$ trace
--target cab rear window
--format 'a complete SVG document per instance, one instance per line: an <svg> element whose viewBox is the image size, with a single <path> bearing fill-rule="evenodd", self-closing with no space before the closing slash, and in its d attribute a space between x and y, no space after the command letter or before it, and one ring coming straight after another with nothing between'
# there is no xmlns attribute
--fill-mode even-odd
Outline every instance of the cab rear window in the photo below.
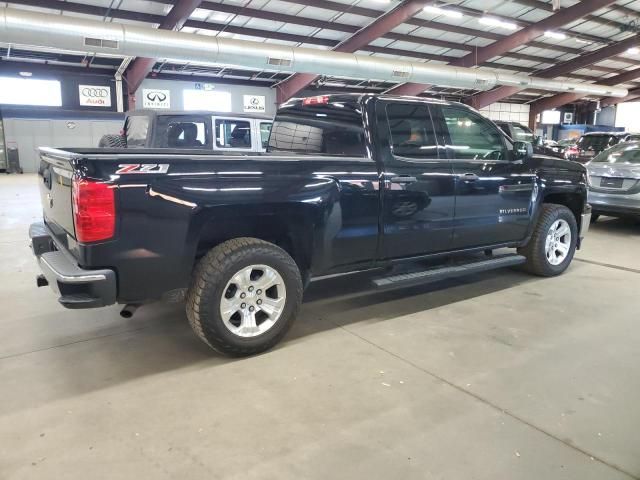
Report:
<svg viewBox="0 0 640 480"><path fill-rule="evenodd" d="M365 156L365 138L362 115L359 104L327 100L326 103L307 104L303 102L289 106L280 110L273 124L269 140L269 151L331 155L338 156Z"/></svg>
<svg viewBox="0 0 640 480"><path fill-rule="evenodd" d="M594 150L603 150L609 147L618 143L618 137L611 135L588 135L580 138L577 144L580 149L585 150L591 149Z"/></svg>

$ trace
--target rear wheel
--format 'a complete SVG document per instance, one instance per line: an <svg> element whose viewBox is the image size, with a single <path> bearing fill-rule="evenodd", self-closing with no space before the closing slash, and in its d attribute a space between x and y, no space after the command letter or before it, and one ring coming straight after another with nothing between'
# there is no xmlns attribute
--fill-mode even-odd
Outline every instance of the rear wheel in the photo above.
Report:
<svg viewBox="0 0 640 480"><path fill-rule="evenodd" d="M528 259L523 267L531 273L541 276L554 276L563 273L568 267L572 260L575 253L578 233L577 223L572 211L563 205L549 204L543 204L541 213L529 243L517 251Z"/></svg>
<svg viewBox="0 0 640 480"><path fill-rule="evenodd" d="M216 247L200 260L194 272L192 283L187 296L187 315L193 329L202 340L215 350L233 356L241 356L255 354L271 348L285 335L294 320L302 298L302 280L296 263L286 252L275 245L254 238L238 238L224 243Z"/></svg>

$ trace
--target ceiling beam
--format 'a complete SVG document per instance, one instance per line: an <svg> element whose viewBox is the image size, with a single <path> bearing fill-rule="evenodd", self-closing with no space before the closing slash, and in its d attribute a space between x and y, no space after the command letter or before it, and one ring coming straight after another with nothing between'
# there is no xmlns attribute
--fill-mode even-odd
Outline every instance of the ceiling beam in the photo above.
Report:
<svg viewBox="0 0 640 480"><path fill-rule="evenodd" d="M627 96L620 98L612 97L608 97L601 99L600 105L602 109L603 108L621 103L624 103L630 101L636 100L640 98L640 88L636 88L638 89L630 90Z"/></svg>
<svg viewBox="0 0 640 480"><path fill-rule="evenodd" d="M473 52L450 63L451 66L471 67L481 64L495 57L501 56L505 53L524 45L541 36L548 30L555 30L580 18L592 12L614 3L615 0L584 0L547 17L495 42L484 47L477 48ZM390 90L390 93L401 95L417 95L426 89L426 85L411 83L405 83Z"/></svg>
<svg viewBox="0 0 640 480"><path fill-rule="evenodd" d="M406 21L406 24L454 33L458 33L475 37L497 40L506 35L479 29L456 26L431 20L427 20L420 18L413 18ZM307 6L363 16L376 17L382 13L378 10L336 2L331 0L281 0L288 3ZM529 46L579 55L583 53L583 49L541 42L532 42ZM589 42L600 43L604 45L612 43L610 39L567 30L560 30L570 36L582 39ZM485 16L485 11L472 9L467 7L450 6L451 9L455 9L468 16L478 18ZM514 23L523 28L532 24L521 20L492 15L498 18ZM640 65L640 61L629 61L632 63ZM550 3L548 10L552 11ZM608 24L614 23L607 20ZM544 5L544 2L536 2ZM204 2L210 4L214 2Z"/></svg>
<svg viewBox="0 0 640 480"><path fill-rule="evenodd" d="M199 8L236 15L244 15L250 17L349 33L356 33L360 28L352 25L272 12L233 5L204 1ZM119 9L113 9L59 0L14 0L13 3L98 16L146 22L159 25L164 20L164 16ZM221 31L265 38L333 47L339 43L337 41L314 37L235 26L222 23L217 23L194 20L187 20L183 26L212 31ZM475 45L450 42L411 35L389 32L383 38L459 50L472 52ZM455 60L458 56L430 54L387 47L366 46L361 49L371 52L449 62ZM444 29L471 36L480 35L491 39L498 40L505 37L494 33L474 30L463 27L456 27L420 19L413 18L404 23L424 24L430 28ZM529 61L538 64L549 65L555 64L555 59L523 54L516 52L504 53L504 58ZM510 64L487 63L483 66L531 73L537 70L530 67L516 67ZM618 73L618 69L594 66L590 70L606 73ZM553 46L553 48L570 53L582 53L577 49ZM587 80L600 79L596 76L572 75L573 78ZM369 14L381 12L367 8L357 7ZM320 0L318 5L324 8L326 2L331 5L336 2ZM172 0L153 0L157 3L172 4ZM626 58L626 62L640 64L640 62ZM537 42L531 42L528 46L536 46ZM551 47L547 44L539 44L543 46Z"/></svg>
<svg viewBox="0 0 640 480"><path fill-rule="evenodd" d="M360 29L356 26L341 23L272 12L227 4L216 4L212 2L204 1L199 8L219 12L245 16L267 20L349 33L355 33ZM419 36L394 32L389 32L381 38L457 50L472 52L477 48L471 44L464 44ZM553 58L549 58L515 52L504 53L505 57L533 62L533 63L550 65L556 63ZM455 27L445 24L418 19L424 26L434 29L444 29L448 31ZM291 40L312 44L323 40L316 37L306 37L296 34ZM200 22L201 28L214 29L224 28L224 24L214 24L210 22ZM463 28L464 32L453 32L473 36L484 36L485 32ZM226 31L244 34L254 30L248 30L244 27L228 27ZM533 41L530 45L545 48L556 48L556 46ZM582 50L567 48L560 50L566 53L581 54ZM609 73L617 73L616 69L598 68L594 70ZM194 21L187 21L186 26L197 28L198 24ZM496 40L504 39L502 35L491 34L490 38ZM441 60L454 59L459 57L442 55ZM412 56L406 49L403 54L398 55ZM279 33L285 41L288 34ZM362 50L373 51L371 47L363 47ZM415 23L415 19L411 19L404 23ZM264 32L265 37L270 39L269 32ZM331 41L325 40L325 44L331 44ZM256 34L262 30L255 30ZM433 58L439 55L432 54ZM364 9L369 13L370 9Z"/></svg>
<svg viewBox="0 0 640 480"><path fill-rule="evenodd" d="M637 34L627 39L586 54L563 63L561 63L537 73L536 76L543 78L551 78L568 74L575 71L624 52L633 47L637 46L639 41ZM490 91L485 92L471 97L470 104L476 108L479 109L515 94L524 89L517 87L502 86Z"/></svg>
<svg viewBox="0 0 640 480"><path fill-rule="evenodd" d="M332 50L345 53L353 53L368 45L368 44L386 34L419 12L427 5L433 3L431 0L404 0L402 3L380 16L375 20L335 46ZM317 79L318 75L296 73L285 81L277 85L277 101L279 104L283 103Z"/></svg>
<svg viewBox="0 0 640 480"><path fill-rule="evenodd" d="M177 0L172 8L160 24L158 28L166 30L180 30L193 12L202 2L202 0ZM152 71L157 59L143 57L139 57L130 63L125 73L130 99L137 90L146 77Z"/></svg>
<svg viewBox="0 0 640 480"><path fill-rule="evenodd" d="M585 95L567 92L542 99L530 104L530 111L536 114L545 110L549 110L555 108L574 102L584 97ZM640 77L640 68L636 68L636 69L628 71L616 76L605 79L599 82L604 85L609 85L613 86L627 83ZM618 97L616 101L620 100Z"/></svg>
<svg viewBox="0 0 640 480"><path fill-rule="evenodd" d="M625 28L625 23L600 17L594 15L589 15L585 17L585 21L591 21L602 26L621 28ZM514 0L515 3L533 8L549 11L554 11L553 8L552 3L548 3L538 0ZM629 8L616 5L611 5L609 8L613 10L623 11L627 15L632 12L637 16L640 15L640 12L637 12Z"/></svg>

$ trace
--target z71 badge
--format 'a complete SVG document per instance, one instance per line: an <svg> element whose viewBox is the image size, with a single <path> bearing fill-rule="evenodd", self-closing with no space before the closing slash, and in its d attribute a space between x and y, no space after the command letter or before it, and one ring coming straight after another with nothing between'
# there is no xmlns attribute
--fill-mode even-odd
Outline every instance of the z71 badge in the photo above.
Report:
<svg viewBox="0 0 640 480"><path fill-rule="evenodd" d="M169 164L122 164L118 165L119 169L114 173L118 174L162 174L167 173L169 168Z"/></svg>

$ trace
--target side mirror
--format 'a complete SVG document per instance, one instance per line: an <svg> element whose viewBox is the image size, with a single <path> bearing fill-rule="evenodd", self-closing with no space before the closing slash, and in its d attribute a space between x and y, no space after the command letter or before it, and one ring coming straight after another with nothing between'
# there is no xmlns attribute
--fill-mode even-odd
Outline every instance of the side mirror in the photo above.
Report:
<svg viewBox="0 0 640 480"><path fill-rule="evenodd" d="M528 142L516 141L513 145L514 149L513 150L513 154L514 160L527 160L533 158L533 148L532 144Z"/></svg>

